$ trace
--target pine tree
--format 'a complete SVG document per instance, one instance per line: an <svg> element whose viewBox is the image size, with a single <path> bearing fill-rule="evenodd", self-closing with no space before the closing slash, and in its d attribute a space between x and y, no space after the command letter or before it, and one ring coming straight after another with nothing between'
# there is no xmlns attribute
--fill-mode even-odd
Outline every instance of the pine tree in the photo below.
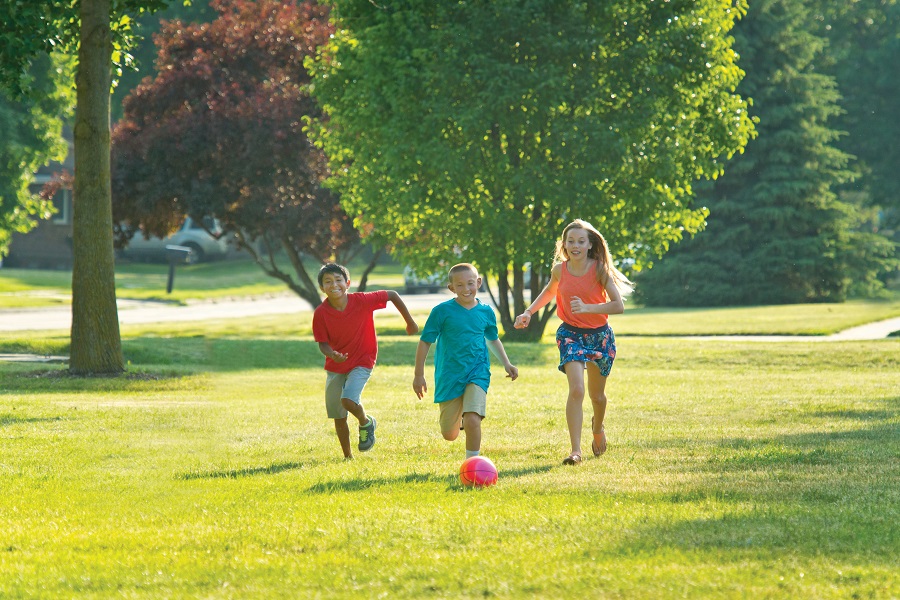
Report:
<svg viewBox="0 0 900 600"><path fill-rule="evenodd" d="M852 232L855 217L852 208L840 202L832 188L854 177L850 167L851 156L835 148L840 133L829 126L829 120L839 112L839 96L834 79L817 71L817 63L827 42L813 33L808 4L794 0L757 0L750 3L748 14L735 28L735 46L746 74L737 91L753 100L753 113L759 118L757 139L749 144L745 154L733 159L720 179L698 191L698 200L706 203L710 211L706 230L674 248L659 264L639 277L639 297L648 305L691 306L773 304L844 300L856 270L869 268L865 256L886 250L870 239ZM870 268L878 269L877 259Z"/></svg>

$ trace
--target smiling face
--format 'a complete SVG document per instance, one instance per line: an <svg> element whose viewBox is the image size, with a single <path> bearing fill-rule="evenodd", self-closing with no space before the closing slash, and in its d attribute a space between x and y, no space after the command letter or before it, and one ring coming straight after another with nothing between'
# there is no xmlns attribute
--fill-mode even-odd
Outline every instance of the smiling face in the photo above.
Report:
<svg viewBox="0 0 900 600"><path fill-rule="evenodd" d="M564 242L564 250L568 259L577 261L587 259L590 251L593 246L590 240L589 235L587 230L579 228L570 228L566 234Z"/></svg>
<svg viewBox="0 0 900 600"><path fill-rule="evenodd" d="M340 303L347 293L350 283L349 279L346 279L341 273L325 272L321 278L321 289L326 295L331 304Z"/></svg>
<svg viewBox="0 0 900 600"><path fill-rule="evenodd" d="M450 283L448 287L450 291L456 294L456 300L461 304L467 306L474 304L476 300L476 294L482 283L482 279L475 270L468 269L464 269L455 272L450 275Z"/></svg>

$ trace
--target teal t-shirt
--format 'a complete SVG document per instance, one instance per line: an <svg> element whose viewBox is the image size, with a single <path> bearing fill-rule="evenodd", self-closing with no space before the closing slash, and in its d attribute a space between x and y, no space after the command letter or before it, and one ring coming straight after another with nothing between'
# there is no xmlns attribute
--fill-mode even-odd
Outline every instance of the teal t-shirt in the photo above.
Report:
<svg viewBox="0 0 900 600"><path fill-rule="evenodd" d="M487 392L490 382L490 361L486 340L498 340L498 331L495 314L492 308L478 300L476 305L470 309L463 308L454 298L436 306L431 312L419 338L426 343L436 343L435 368L435 402L439 403L462 396L468 383L475 383Z"/></svg>

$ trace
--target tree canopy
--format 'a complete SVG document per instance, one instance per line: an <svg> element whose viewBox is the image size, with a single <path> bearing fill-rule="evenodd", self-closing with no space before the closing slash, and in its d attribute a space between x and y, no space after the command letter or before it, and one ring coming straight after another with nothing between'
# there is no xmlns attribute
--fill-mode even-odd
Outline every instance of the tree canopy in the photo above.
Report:
<svg viewBox="0 0 900 600"><path fill-rule="evenodd" d="M62 161L69 149L62 137L63 120L71 114L75 98L71 90L71 62L64 54L41 55L31 65L25 86L29 93L14 97L0 88L0 188L0 259L7 253L12 231L26 233L36 225L36 219L49 217L53 209L51 204L31 193L29 187L38 168L53 160Z"/></svg>
<svg viewBox="0 0 900 600"><path fill-rule="evenodd" d="M113 204L121 243L139 231L164 237L190 215L198 222L205 216L218 217L226 233L235 235L267 274L282 281L314 307L321 301L316 281L306 271L302 258L309 255L321 261L342 256L360 239L350 218L343 212L334 193L320 185L328 170L325 156L306 138L303 119L317 117L320 111L308 92L310 78L303 63L333 34L326 6L315 3L285 3L274 0L219 0L212 3L219 15L212 23L188 25L178 21L166 22L155 40L159 48L156 78L147 78L124 103L124 116L115 129L113 145ZM275 260L281 251L288 257L289 269Z"/></svg>
<svg viewBox="0 0 900 600"><path fill-rule="evenodd" d="M759 115L758 138L750 143L744 156L736 157L723 176L698 195L710 207L709 226L695 238L675 247L659 264L639 278L638 293L646 304L658 306L699 306L844 301L853 282L870 287L877 284L877 275L890 264L891 244L879 236L859 231L859 210L837 197L836 187L856 177L849 155L836 148L840 134L831 123L839 111L839 90L834 79L820 71L827 40L817 34L809 4L792 0L759 0L750 4L749 14L735 27L736 46L747 75L737 90L753 100L755 113Z"/></svg>
<svg viewBox="0 0 900 600"><path fill-rule="evenodd" d="M316 64L314 93L327 113L315 131L330 159L333 175L328 184L341 193L344 209L374 231L394 237L394 253L418 269L431 271L466 259L497 280L496 301L507 336L516 335L511 321L524 307L523 266L532 263L531 291L539 290L549 273L553 246L565 223L578 216L590 221L606 235L614 256L635 258L637 266L646 266L673 242L703 226L706 209L691 206L691 182L720 175L726 160L745 146L754 130L746 102L734 91L742 75L728 34L745 5L715 0L656 2L613 0L609 2L514 0L460 2L336 0L333 4L338 29ZM522 338L538 339L550 315L548 307Z"/></svg>

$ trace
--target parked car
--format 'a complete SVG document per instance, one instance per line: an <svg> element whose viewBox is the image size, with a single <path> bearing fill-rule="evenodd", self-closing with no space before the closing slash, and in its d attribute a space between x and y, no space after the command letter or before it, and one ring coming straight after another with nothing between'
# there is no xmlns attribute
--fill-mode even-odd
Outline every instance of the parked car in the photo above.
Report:
<svg viewBox="0 0 900 600"><path fill-rule="evenodd" d="M186 247L192 250L187 262L193 263L222 258L228 254L230 246L225 236L216 238L208 233L200 224L188 217L176 232L165 238L152 237L147 239L140 233L136 234L130 241L128 245L120 251L120 255L127 258L142 260L153 260L166 261L166 245L173 245ZM218 234L222 233L222 228L217 220L208 217L202 222L211 232Z"/></svg>
<svg viewBox="0 0 900 600"><path fill-rule="evenodd" d="M410 267L406 266L403 271L405 288L407 294L425 293L437 293L444 289L446 285L446 275L443 273L435 273L423 276L418 274Z"/></svg>

